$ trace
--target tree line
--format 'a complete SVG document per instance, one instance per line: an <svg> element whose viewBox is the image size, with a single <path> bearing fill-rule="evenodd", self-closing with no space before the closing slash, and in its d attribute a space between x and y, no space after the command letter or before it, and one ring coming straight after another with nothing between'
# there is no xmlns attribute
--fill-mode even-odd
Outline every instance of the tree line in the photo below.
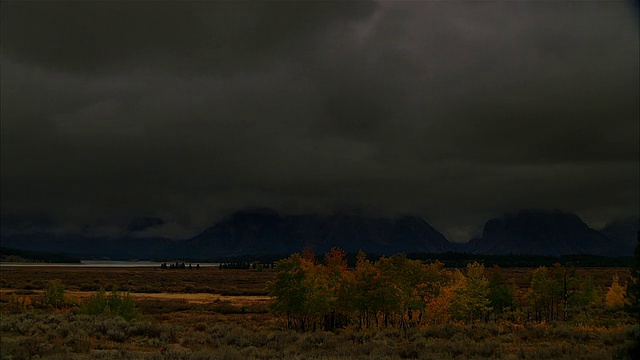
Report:
<svg viewBox="0 0 640 360"><path fill-rule="evenodd" d="M600 299L610 306L623 306L625 290L616 277L605 297L600 295L590 276L578 275L575 268L556 264L551 267L540 267L531 272L529 286L525 294L516 295L517 285L505 281L498 266L488 269L478 262L469 263L465 269L448 269L438 260L428 263L409 259L403 254L380 258L376 261L369 260L364 252L358 253L355 268L348 269L345 251L333 247L325 256L322 262L316 260L316 255L308 251L291 255L275 264L275 279L267 285L270 295L274 297L272 311L286 318L288 328L303 331L321 329L329 331L344 327L369 328L394 327L404 329L411 327L435 325L453 321L467 323L502 318L514 321L529 321L540 322L565 321Z"/></svg>
<svg viewBox="0 0 640 360"><path fill-rule="evenodd" d="M235 262L221 262L218 266L219 269L251 269L261 271L267 269L274 269L275 265L273 262L267 263L262 263L258 261L251 261L253 262L245 261L239 261Z"/></svg>

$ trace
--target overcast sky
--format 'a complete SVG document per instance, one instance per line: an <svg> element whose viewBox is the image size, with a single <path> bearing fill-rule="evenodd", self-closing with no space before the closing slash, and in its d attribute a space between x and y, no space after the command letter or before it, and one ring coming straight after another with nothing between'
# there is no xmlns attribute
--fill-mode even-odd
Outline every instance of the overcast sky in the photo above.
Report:
<svg viewBox="0 0 640 360"><path fill-rule="evenodd" d="M1 215L48 216L60 223L98 227L123 226L137 217L160 217L166 222L151 232L180 238L198 233L229 212L249 206L265 206L289 213L355 211L384 215L407 213L420 215L453 241L465 241L491 216L523 208L560 209L575 213L596 228L614 218L639 214L639 16L631 1L343 2L20 2L2 1L1 156Z"/></svg>

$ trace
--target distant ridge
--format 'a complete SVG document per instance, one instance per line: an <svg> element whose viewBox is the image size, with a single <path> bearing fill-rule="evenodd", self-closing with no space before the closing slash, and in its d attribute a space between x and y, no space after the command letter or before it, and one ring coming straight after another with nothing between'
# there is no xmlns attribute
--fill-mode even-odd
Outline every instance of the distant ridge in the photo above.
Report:
<svg viewBox="0 0 640 360"><path fill-rule="evenodd" d="M409 215L388 218L349 213L338 213L329 215L307 214L294 215L282 214L270 208L249 208L232 213L194 237L182 240L137 236L141 231L163 224L163 219L143 218L134 220L120 234L107 237L84 233L64 234L54 231L56 223L11 217L2 221L2 246L23 250L53 253L63 253L83 259L142 260L167 260L178 259L211 260L256 256L285 255L300 251L306 246L318 253L323 253L335 246L353 254L361 250L371 254L389 255L401 252L408 254L426 253L439 254L450 252L491 255L525 254L556 257L565 255L588 254L600 256L631 256L635 247L638 225L637 217L612 222L600 231L590 228L577 215L557 210L523 210L491 219L485 223L481 234L466 244L452 243L422 218Z"/></svg>
<svg viewBox="0 0 640 360"><path fill-rule="evenodd" d="M452 250L452 245L443 235L421 218L410 216L405 216L389 219L345 214L323 215L281 215L276 212L260 209L259 211L243 210L230 215L184 244L180 244L176 250L186 256L198 254L209 256L235 256L245 254L261 254L290 253L300 251L305 245L318 252L326 252L332 247L340 247L349 252L364 251L379 254L394 254L400 252L425 252L440 253Z"/></svg>
<svg viewBox="0 0 640 360"><path fill-rule="evenodd" d="M592 254L608 256L631 256L633 251L632 247L620 240L608 236L589 227L577 215L557 210L522 210L516 213L509 213L497 218L491 219L485 223L481 236L470 241L466 247L468 252L476 254L501 255L508 254L524 254L554 256L577 254Z"/></svg>

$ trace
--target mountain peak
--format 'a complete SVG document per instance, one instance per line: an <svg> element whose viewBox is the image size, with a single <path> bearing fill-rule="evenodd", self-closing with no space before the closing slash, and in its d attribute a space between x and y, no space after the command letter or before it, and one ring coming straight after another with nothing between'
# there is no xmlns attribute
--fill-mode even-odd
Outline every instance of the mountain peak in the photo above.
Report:
<svg viewBox="0 0 640 360"><path fill-rule="evenodd" d="M326 252L332 247L340 247L352 253L361 249L368 252L387 255L399 252L443 252L451 250L451 246L447 239L424 220L417 217L384 218L367 216L345 212L323 215L312 214L302 215L290 215L280 214L269 209L251 209L237 212L227 217L195 238L189 241L195 251L220 255L289 253L299 251L305 246L310 246L319 252Z"/></svg>
<svg viewBox="0 0 640 360"><path fill-rule="evenodd" d="M611 238L622 242L631 247L636 247L638 233L640 230L640 217L636 216L630 216L632 217L621 218L610 222L600 231Z"/></svg>
<svg viewBox="0 0 640 360"><path fill-rule="evenodd" d="M491 234L497 231L502 231L506 228L518 232L530 231L535 232L553 232L583 229L588 229L588 227L577 215L557 210L525 209L517 212L507 213L500 217L492 219L486 222L483 231L483 237Z"/></svg>
<svg viewBox="0 0 640 360"><path fill-rule="evenodd" d="M485 223L481 237L471 240L468 245L468 250L473 253L492 254L528 254L553 256L575 254L600 254L612 256L621 256L628 255L630 248L591 228L576 215L558 210L547 210L529 209L507 214L490 220Z"/></svg>

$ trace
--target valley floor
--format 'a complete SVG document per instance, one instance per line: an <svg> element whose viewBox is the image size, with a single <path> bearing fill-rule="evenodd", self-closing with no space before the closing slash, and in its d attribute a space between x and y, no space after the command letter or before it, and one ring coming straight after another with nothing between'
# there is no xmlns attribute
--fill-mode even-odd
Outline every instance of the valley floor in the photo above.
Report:
<svg viewBox="0 0 640 360"><path fill-rule="evenodd" d="M53 269L49 271L4 267L1 271L0 312L0 356L5 359L361 359L625 359L640 334L637 324L632 324L622 310L598 311L598 322L516 323L501 319L471 324L454 323L402 330L397 328L359 329L351 327L334 332L317 331L301 333L287 330L285 320L268 312L270 299L264 289L266 282L274 277L270 271L201 269L197 270L112 269ZM97 287L115 286L129 291L141 314L131 321L108 314L97 316L82 314L77 307L95 293ZM47 283L58 279L65 287L65 305L58 309L41 305ZM613 274L619 274L622 279L628 274L628 269L579 269L591 272L596 282L608 285ZM510 273L516 283L526 274L526 269L515 269Z"/></svg>

